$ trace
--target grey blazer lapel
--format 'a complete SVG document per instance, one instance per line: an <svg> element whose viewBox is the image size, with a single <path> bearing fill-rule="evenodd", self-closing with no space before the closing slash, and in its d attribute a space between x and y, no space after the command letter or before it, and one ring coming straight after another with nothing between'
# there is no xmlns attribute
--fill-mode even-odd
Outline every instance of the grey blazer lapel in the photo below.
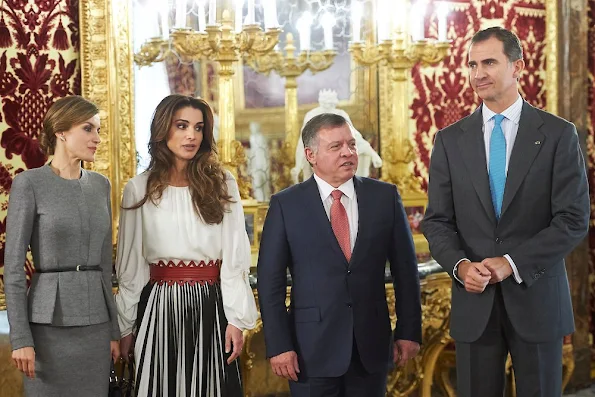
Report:
<svg viewBox="0 0 595 397"><path fill-rule="evenodd" d="M540 150L546 137L539 131L539 127L543 124L543 121L535 109L525 101L522 110L516 139L512 151L509 163L504 195L503 199L501 216L504 214L511 203L521 184Z"/></svg>
<svg viewBox="0 0 595 397"><path fill-rule="evenodd" d="M485 210L488 214L491 220L496 223L495 214L490 191L483 133L482 107L480 106L476 111L467 118L461 125L463 132L458 139L458 143L460 150L460 154L465 164L475 190Z"/></svg>

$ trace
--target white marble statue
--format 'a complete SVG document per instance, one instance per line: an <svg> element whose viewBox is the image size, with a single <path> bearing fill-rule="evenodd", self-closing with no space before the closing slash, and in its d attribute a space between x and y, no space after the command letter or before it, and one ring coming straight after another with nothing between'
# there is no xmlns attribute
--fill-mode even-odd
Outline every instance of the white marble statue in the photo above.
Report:
<svg viewBox="0 0 595 397"><path fill-rule="evenodd" d="M319 106L306 113L302 126L302 130L306 123L314 117L324 113L333 113L344 117L347 121L356 140L356 145L359 157L359 163L356 175L368 178L371 164L375 168L380 168L382 165L382 159L371 146L363 137L361 133L354 127L348 114L343 110L335 108L339 102L336 91L323 89L319 93ZM312 170L310 165L306 160L303 142L301 135L296 146L295 159L295 165L291 172L293 183L299 183L300 179L298 175L302 174L302 180L307 180L312 174Z"/></svg>
<svg viewBox="0 0 595 397"><path fill-rule="evenodd" d="M262 135L260 123L254 122L250 122L249 126L250 132L250 154L248 158L248 168L252 182L253 198L259 201L267 201L270 197L271 192L270 179L270 157L267 139Z"/></svg>
<svg viewBox="0 0 595 397"><path fill-rule="evenodd" d="M217 142L219 137L219 128L220 124L218 115L215 113L213 113L213 134L215 142Z"/></svg>

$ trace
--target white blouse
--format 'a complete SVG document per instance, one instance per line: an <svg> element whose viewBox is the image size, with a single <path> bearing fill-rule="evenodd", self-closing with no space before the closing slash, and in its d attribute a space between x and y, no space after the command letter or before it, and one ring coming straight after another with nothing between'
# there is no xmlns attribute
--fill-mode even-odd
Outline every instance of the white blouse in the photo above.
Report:
<svg viewBox="0 0 595 397"><path fill-rule="evenodd" d="M117 251L116 269L119 285L119 291L115 298L118 310L119 324L122 337L131 333L137 314L137 307L142 290L148 282L150 273L149 264L161 261L185 262L222 259L220 278L224 311L229 323L242 330L254 328L258 316L253 294L248 277L251 261L251 247L245 228L245 220L237 183L229 171L226 180L229 194L235 202L229 204L229 212L225 212L222 223L215 225L207 225L195 212L188 187L167 187L164 191L161 200L157 206L148 201L137 210L121 210L120 215ZM124 188L122 207L130 207L139 202L145 195L148 176L146 172L131 179Z"/></svg>

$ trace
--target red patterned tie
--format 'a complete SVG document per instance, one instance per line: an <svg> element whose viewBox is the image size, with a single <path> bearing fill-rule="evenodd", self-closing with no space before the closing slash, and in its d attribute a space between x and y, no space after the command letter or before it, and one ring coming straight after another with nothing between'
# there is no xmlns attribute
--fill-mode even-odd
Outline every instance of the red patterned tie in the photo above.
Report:
<svg viewBox="0 0 595 397"><path fill-rule="evenodd" d="M331 193L333 200L330 211L331 225L338 242L347 260L350 261L351 255L350 232L348 218L345 208L340 200L343 194L340 190L335 190Z"/></svg>

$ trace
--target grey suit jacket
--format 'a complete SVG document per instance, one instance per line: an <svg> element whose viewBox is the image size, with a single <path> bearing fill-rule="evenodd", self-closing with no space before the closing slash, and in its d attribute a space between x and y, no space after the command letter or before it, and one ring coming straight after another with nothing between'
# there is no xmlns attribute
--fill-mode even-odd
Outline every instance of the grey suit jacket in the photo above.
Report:
<svg viewBox="0 0 595 397"><path fill-rule="evenodd" d="M574 125L549 113L537 109L524 102L517 135L510 159L500 221L496 220L491 198L483 137L481 106L471 115L437 133L431 160L429 178L429 204L421 227L430 245L431 254L451 276L456 262L465 257L473 261L510 254L524 282L518 285L512 276L500 283L507 314L516 332L528 342L545 342L571 333L575 330L564 258L585 236L588 230L590 204L585 166ZM495 293L495 285L489 285L482 294L468 293L461 284L453 279L452 293L451 334L456 341L473 342L481 336L489 319Z"/></svg>
<svg viewBox="0 0 595 397"><path fill-rule="evenodd" d="M111 290L112 254L112 238L110 192L110 182L100 174L84 170L79 180L67 180L57 176L47 165L39 168L22 172L15 177L10 191L6 231L4 280L12 349L34 345L29 323L51 324L57 326L80 326L97 324L112 320L112 340L120 338L115 305ZM27 292L24 268L26 251L30 245L35 268L46 271L63 268L74 268L78 265L101 265L102 271L35 273L32 278L30 287Z"/></svg>

